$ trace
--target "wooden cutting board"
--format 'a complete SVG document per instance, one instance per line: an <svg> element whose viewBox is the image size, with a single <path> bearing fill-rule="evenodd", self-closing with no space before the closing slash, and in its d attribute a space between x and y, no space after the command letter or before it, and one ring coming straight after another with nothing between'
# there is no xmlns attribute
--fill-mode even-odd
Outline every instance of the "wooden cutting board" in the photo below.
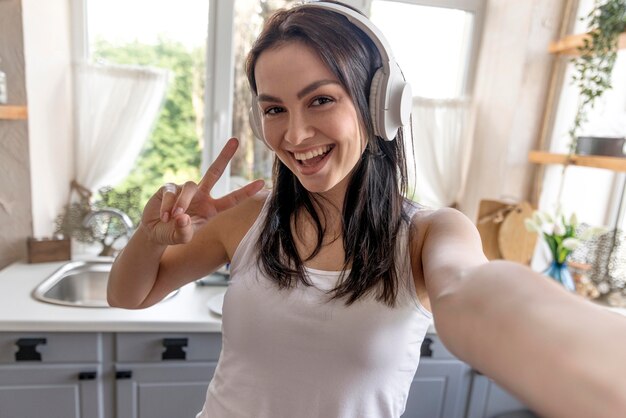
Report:
<svg viewBox="0 0 626 418"><path fill-rule="evenodd" d="M533 254L538 234L529 232L525 229L524 219L532 216L533 210L532 206L527 202L514 203L495 200L481 200L479 209L477 227L481 237L484 252L489 260L503 259L529 265Z"/></svg>
<svg viewBox="0 0 626 418"><path fill-rule="evenodd" d="M536 233L527 231L524 225L524 220L532 216L533 209L528 202L521 202L512 210L506 215L500 226L498 237L498 246L503 259L529 265L530 263L538 236Z"/></svg>

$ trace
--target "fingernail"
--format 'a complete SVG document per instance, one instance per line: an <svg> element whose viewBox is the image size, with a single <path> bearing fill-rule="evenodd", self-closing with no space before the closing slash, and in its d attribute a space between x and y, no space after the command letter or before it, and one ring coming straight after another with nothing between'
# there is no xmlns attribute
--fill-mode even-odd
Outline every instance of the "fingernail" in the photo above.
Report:
<svg viewBox="0 0 626 418"><path fill-rule="evenodd" d="M177 208L176 208L173 214L173 216L176 216L182 214L184 212L183 209L184 208L179 207Z"/></svg>
<svg viewBox="0 0 626 418"><path fill-rule="evenodd" d="M161 214L161 220L163 223L167 223L169 220L169 212L166 211Z"/></svg>
<svg viewBox="0 0 626 418"><path fill-rule="evenodd" d="M176 220L178 228L179 227L185 227L188 223L188 218L184 217L186 218L180 218Z"/></svg>

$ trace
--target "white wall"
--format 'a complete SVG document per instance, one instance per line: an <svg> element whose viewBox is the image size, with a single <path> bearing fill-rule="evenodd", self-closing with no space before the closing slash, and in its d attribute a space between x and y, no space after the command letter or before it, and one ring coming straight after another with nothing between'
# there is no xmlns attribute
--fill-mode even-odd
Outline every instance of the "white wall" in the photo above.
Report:
<svg viewBox="0 0 626 418"><path fill-rule="evenodd" d="M73 130L72 107L70 13L69 0L22 0L27 94L29 109L28 127L29 131L33 227L33 233L35 237L49 236L54 230L54 221L68 199L69 183L73 176L74 165L72 159L73 152L72 141Z"/></svg>
<svg viewBox="0 0 626 418"><path fill-rule="evenodd" d="M474 148L470 165L465 195L460 203L460 209L475 221L481 199L499 199L524 200L528 199L533 166L528 163L528 152L537 146L546 98L551 67L554 57L547 52L548 43L557 38L564 0L545 1L541 0L512 1L508 0L488 0L486 16L474 94L477 108Z"/></svg>

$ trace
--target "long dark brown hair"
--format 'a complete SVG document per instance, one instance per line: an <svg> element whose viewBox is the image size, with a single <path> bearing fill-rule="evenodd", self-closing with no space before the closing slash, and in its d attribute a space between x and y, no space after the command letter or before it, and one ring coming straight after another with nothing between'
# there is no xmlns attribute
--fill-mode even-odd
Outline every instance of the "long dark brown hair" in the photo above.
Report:
<svg viewBox="0 0 626 418"><path fill-rule="evenodd" d="M366 148L352 173L342 208L342 233L345 256L342 278L331 292L332 298L343 298L348 306L363 296L374 294L377 300L393 307L398 293L398 274L395 256L398 236L402 223L410 221L402 206L407 185L406 165L402 128L393 141L385 141L374 134L368 103L371 81L376 70L382 65L380 55L371 39L340 14L320 8L309 7L305 5L278 11L269 18L247 57L246 71L251 90L257 95L257 89L254 69L259 56L266 50L291 42L299 42L313 49L338 79L353 101L368 138ZM276 157L273 172L274 186L258 244L260 268L282 288L290 288L299 283L310 285L303 264L317 255L321 249L325 232L325 214L319 202L321 196L307 191L292 172ZM317 243L314 251L303 260L296 248L292 227L302 214L308 214L314 223L317 234Z"/></svg>

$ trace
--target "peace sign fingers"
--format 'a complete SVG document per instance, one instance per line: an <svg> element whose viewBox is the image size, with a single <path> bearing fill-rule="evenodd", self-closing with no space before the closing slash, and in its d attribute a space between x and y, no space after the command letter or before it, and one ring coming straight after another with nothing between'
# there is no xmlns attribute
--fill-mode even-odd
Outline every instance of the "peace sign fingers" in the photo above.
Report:
<svg viewBox="0 0 626 418"><path fill-rule="evenodd" d="M264 180L256 180L214 201L215 207L218 212L228 209L237 205L247 198L252 196L261 190L264 184Z"/></svg>
<svg viewBox="0 0 626 418"><path fill-rule="evenodd" d="M212 189L223 174L226 167L235 153L238 147L238 140L235 138L230 138L225 145L215 161L210 166L198 185L198 191L209 196Z"/></svg>

